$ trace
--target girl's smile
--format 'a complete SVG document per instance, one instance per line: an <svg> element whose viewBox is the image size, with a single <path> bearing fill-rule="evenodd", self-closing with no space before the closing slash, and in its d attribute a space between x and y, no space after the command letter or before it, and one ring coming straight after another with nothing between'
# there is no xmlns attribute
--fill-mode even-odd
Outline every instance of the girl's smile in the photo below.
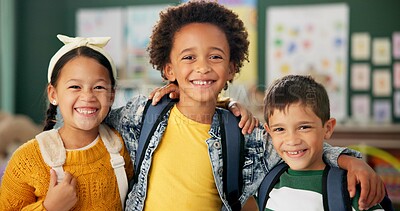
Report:
<svg viewBox="0 0 400 211"><path fill-rule="evenodd" d="M91 134L87 141L94 140L98 133L98 125L100 125L106 116L113 102L114 96L114 90L111 86L111 82L109 74L106 68L94 59L82 56L78 56L64 65L58 79L56 87L49 85L49 99L53 99L57 101L65 124L60 129L60 134L64 135L63 139L67 139L66 134L77 134L81 133L86 135ZM79 145L83 145L88 144L80 141ZM73 137L69 137L70 141L74 139ZM77 140L81 140L81 138L76 138ZM67 132L71 130L75 132ZM79 137L84 135L76 135Z"/></svg>

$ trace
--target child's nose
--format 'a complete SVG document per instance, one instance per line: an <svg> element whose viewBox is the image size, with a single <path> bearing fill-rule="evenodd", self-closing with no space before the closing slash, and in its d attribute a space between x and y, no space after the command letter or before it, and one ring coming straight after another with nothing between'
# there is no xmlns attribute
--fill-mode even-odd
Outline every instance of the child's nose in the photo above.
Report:
<svg viewBox="0 0 400 211"><path fill-rule="evenodd" d="M91 90L87 89L89 90L83 90L83 91L81 96L83 100L89 101L93 100L95 95L94 96L93 90Z"/></svg>
<svg viewBox="0 0 400 211"><path fill-rule="evenodd" d="M210 68L208 63L205 61L199 60L197 64L196 69L195 68L196 73L205 74L206 74L211 71L211 68Z"/></svg>
<svg viewBox="0 0 400 211"><path fill-rule="evenodd" d="M301 143L301 138L294 132L288 132L285 138L285 144L290 145L296 145Z"/></svg>

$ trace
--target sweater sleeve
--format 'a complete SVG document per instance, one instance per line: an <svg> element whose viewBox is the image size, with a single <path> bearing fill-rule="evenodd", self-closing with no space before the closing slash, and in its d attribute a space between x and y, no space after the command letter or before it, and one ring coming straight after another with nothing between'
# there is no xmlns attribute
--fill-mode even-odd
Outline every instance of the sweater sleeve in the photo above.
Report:
<svg viewBox="0 0 400 211"><path fill-rule="evenodd" d="M45 177L41 172L35 172L38 168L45 167L40 163L41 157L36 153L34 141L29 141L16 150L9 161L3 176L0 191L0 210L45 210L42 204L46 194L40 195L47 190L48 183L43 184L36 178ZM43 171L49 171L49 169L47 170L43 168Z"/></svg>

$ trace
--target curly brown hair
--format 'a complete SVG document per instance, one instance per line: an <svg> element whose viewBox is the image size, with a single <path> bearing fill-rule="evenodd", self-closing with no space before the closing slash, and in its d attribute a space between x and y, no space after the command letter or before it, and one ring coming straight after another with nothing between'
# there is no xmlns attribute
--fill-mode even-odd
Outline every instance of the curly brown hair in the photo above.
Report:
<svg viewBox="0 0 400 211"><path fill-rule="evenodd" d="M166 64L170 62L170 54L172 47L175 33L181 29L184 26L191 23L207 23L212 24L220 28L225 33L230 49L230 61L234 63L235 67L235 73L239 73L240 69L243 65L244 60L248 61L248 50L249 44L248 37L248 33L243 23L239 18L237 14L223 6L215 2L205 1L193 1L174 6L172 6L161 12L160 13L160 18L156 25L154 26L147 51L149 52L150 62L154 68L160 71L163 78L166 79L162 72Z"/></svg>

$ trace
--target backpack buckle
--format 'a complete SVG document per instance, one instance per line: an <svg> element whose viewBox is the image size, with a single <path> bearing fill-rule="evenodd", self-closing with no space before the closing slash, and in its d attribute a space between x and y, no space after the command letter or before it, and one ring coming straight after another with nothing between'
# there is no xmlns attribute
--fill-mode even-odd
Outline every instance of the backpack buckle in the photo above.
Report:
<svg viewBox="0 0 400 211"><path fill-rule="evenodd" d="M121 167L125 165L125 162L122 156L117 156L119 157L115 157L111 158L110 162L111 162L112 167L115 168Z"/></svg>

